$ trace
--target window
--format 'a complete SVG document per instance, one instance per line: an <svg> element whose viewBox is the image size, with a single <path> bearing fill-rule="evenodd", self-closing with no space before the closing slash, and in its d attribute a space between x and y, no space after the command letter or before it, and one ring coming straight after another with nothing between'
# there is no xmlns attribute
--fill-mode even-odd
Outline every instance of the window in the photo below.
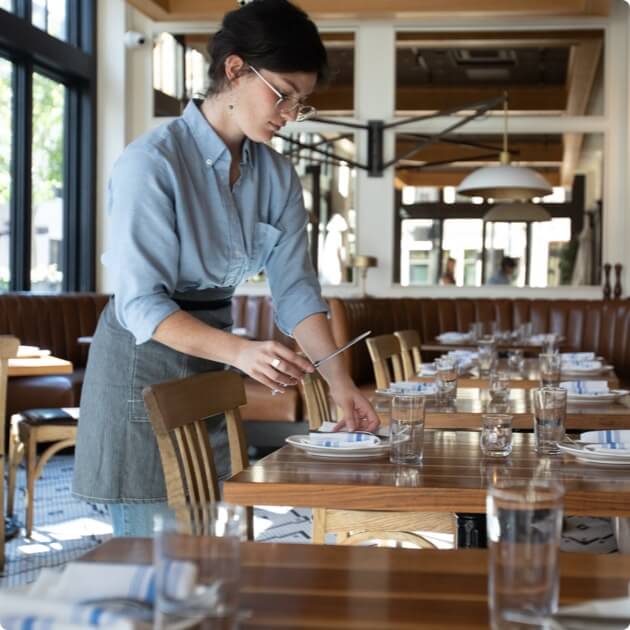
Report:
<svg viewBox="0 0 630 630"><path fill-rule="evenodd" d="M0 57L0 195L0 291L7 290L10 282L10 243L11 231L10 208L12 182L10 174L11 170L12 122L12 103L13 99L12 80L12 64L7 60Z"/></svg>
<svg viewBox="0 0 630 630"><path fill-rule="evenodd" d="M446 259L450 257L455 260L455 285L460 286L480 286L482 278L483 221L479 219L448 219L444 221L442 246L443 252L443 262L442 269L446 270Z"/></svg>
<svg viewBox="0 0 630 630"><path fill-rule="evenodd" d="M439 266L440 236L440 226L439 221L424 219L414 219L402 221L401 258L401 282L402 286L413 285L430 285L435 284Z"/></svg>
<svg viewBox="0 0 630 630"><path fill-rule="evenodd" d="M518 222L487 222L486 227L485 252L486 262L485 284L512 284L518 286L526 286L526 270L527 228L526 223ZM516 263L516 267L510 280L501 274L501 267L504 257L509 257Z"/></svg>
<svg viewBox="0 0 630 630"><path fill-rule="evenodd" d="M93 290L95 282L95 136L96 60L94 55L96 0L73 0L72 6L65 0L15 0L12 13L6 12L6 1L0 9L0 186L0 290L46 291Z"/></svg>

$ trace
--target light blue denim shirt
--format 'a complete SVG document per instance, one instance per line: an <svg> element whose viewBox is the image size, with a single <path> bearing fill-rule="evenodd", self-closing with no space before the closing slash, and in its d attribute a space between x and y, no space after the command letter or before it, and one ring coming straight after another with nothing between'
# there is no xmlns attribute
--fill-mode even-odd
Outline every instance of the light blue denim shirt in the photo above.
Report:
<svg viewBox="0 0 630 630"><path fill-rule="evenodd" d="M265 268L270 286L278 328L290 336L296 325L311 314L328 311L307 250L307 217L298 176L289 161L266 145L245 140L239 178L231 191L229 184L231 153L200 111L196 102L190 101L182 116L153 130L129 145L114 166L108 188L110 246L101 260L113 275L116 312L119 322L134 335L138 344L148 341L161 321L180 308L171 298L173 294L222 287L233 287Z"/></svg>

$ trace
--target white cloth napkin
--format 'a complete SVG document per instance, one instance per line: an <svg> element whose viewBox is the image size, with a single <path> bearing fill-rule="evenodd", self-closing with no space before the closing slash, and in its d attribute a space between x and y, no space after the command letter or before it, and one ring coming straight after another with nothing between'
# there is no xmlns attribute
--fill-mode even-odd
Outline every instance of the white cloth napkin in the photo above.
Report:
<svg viewBox="0 0 630 630"><path fill-rule="evenodd" d="M562 363L578 363L584 361L591 361L595 360L595 352L574 352L572 353L561 353L561 359Z"/></svg>
<svg viewBox="0 0 630 630"><path fill-rule="evenodd" d="M374 434L362 432L347 432L325 433L320 432L316 433L312 432L309 435L309 442L314 445L335 449L350 449L354 450L378 446L381 442L380 438Z"/></svg>
<svg viewBox="0 0 630 630"><path fill-rule="evenodd" d="M449 331L440 334L436 336L436 339L441 342L450 343L455 343L469 341L470 339L470 334L461 332Z"/></svg>
<svg viewBox="0 0 630 630"><path fill-rule="evenodd" d="M618 454L623 455L630 454L630 429L622 430L604 430L583 432L580 436L580 441L589 443L589 450L593 450L597 452L608 452L611 454Z"/></svg>
<svg viewBox="0 0 630 630"><path fill-rule="evenodd" d="M318 428L319 433L328 433L332 432L337 423L330 421L325 421L320 425L319 430ZM379 426L375 433L382 437L389 437L389 425L385 426Z"/></svg>
<svg viewBox="0 0 630 630"><path fill-rule="evenodd" d="M563 615L570 615L572 618L570 624L567 620L567 627L574 628L587 628L590 630L613 630L616 628L622 629L627 628L630 623L630 597L596 600L573 605L561 607L554 618L554 622L558 622L560 627L564 627L563 622ZM584 615L585 619L582 625L578 625L573 619ZM619 619L619 625L611 625L609 619ZM601 623L595 620L596 617L602 617Z"/></svg>
<svg viewBox="0 0 630 630"><path fill-rule="evenodd" d="M586 396L596 396L610 393L607 381L603 380L594 380L582 381L564 381L560 383L560 387L567 390L569 396L573 397Z"/></svg>
<svg viewBox="0 0 630 630"><path fill-rule="evenodd" d="M131 630L139 625L97 605L82 605L82 601L119 597L137 599L153 604L155 600L155 569L150 565L91 563L72 562L67 564L61 573L52 569L43 569L38 578L23 595L0 593L0 627L10 630L33 630L44 629L59 630L76 627L104 627L116 630ZM197 568L194 563L175 561L169 569L167 578L169 590L175 598L183 598L192 593L197 577Z"/></svg>
<svg viewBox="0 0 630 630"><path fill-rule="evenodd" d="M561 370L568 372L590 372L601 369L603 366L602 362L598 360L583 360L579 361L571 361L573 362L565 361L561 361Z"/></svg>
<svg viewBox="0 0 630 630"><path fill-rule="evenodd" d="M435 383L429 383L410 381L399 381L390 383L389 391L394 394L398 393L400 394L415 393L431 395L436 393L437 389Z"/></svg>

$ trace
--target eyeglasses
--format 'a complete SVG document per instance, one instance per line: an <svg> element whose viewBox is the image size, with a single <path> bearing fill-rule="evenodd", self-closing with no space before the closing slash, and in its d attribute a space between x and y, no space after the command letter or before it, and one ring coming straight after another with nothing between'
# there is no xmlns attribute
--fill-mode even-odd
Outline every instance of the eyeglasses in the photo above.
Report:
<svg viewBox="0 0 630 630"><path fill-rule="evenodd" d="M269 81L264 78L258 70L250 65L250 68L256 75L278 98L275 104L276 109L282 114L291 115L296 111L295 120L301 122L313 117L317 112L316 107L305 105L297 99L288 97L275 88Z"/></svg>

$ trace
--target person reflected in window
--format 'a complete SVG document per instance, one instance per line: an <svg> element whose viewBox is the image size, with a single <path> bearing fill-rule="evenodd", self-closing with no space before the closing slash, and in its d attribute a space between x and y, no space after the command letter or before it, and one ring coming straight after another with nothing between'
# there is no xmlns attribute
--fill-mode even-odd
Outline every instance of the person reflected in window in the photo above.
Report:
<svg viewBox="0 0 630 630"><path fill-rule="evenodd" d="M501 262L500 268L492 275L487 284L496 285L511 285L516 274L517 263L516 259L506 256L504 256Z"/></svg>
<svg viewBox="0 0 630 630"><path fill-rule="evenodd" d="M440 279L440 285L456 285L455 272L456 259L452 257L448 257L446 264L445 270Z"/></svg>

